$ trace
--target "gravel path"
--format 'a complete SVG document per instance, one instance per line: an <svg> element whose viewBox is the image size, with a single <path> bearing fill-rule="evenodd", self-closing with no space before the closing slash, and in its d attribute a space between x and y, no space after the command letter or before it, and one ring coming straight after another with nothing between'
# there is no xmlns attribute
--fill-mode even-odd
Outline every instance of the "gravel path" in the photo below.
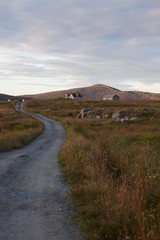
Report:
<svg viewBox="0 0 160 240"><path fill-rule="evenodd" d="M20 149L4 153L0 153L0 239L5 240L81 240L80 233L76 226L72 222L70 217L71 213L71 207L67 199L68 189L63 181L57 161L57 154L64 138L65 134L63 127L57 122L49 119L39 114L31 113L31 115L42 121L44 124L45 128L43 132L38 138L28 145ZM21 108L21 105L17 105L16 109L25 112Z"/></svg>

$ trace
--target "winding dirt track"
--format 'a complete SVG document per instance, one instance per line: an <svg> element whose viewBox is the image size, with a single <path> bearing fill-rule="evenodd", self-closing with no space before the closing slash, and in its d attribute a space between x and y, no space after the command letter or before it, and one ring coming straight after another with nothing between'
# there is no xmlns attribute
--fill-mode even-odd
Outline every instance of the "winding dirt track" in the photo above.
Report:
<svg viewBox="0 0 160 240"><path fill-rule="evenodd" d="M65 135L64 129L60 124L41 115L33 113L28 113L22 110L21 105L17 105L16 108L26 114L31 115L44 123L44 131L38 138L28 145L20 149L4 153L0 153L0 239L5 240L81 240L80 232L70 219L71 210L70 205L67 199L68 189L62 178L57 161L57 155Z"/></svg>

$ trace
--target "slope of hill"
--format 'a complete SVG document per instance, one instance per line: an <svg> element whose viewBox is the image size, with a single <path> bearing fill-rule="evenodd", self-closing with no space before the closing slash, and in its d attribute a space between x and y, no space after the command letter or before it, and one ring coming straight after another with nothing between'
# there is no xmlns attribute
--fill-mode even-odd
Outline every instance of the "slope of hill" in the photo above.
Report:
<svg viewBox="0 0 160 240"><path fill-rule="evenodd" d="M101 84L97 84L92 86L80 88L76 88L59 91L50 92L46 93L32 95L26 96L28 97L40 99L49 99L64 98L67 91L69 93L78 91L83 96L81 97L85 100L99 100L103 99L103 96L109 94L115 94L119 96L120 98L120 100L160 100L160 94L156 93L152 93L136 91L122 91L112 87L105 85Z"/></svg>

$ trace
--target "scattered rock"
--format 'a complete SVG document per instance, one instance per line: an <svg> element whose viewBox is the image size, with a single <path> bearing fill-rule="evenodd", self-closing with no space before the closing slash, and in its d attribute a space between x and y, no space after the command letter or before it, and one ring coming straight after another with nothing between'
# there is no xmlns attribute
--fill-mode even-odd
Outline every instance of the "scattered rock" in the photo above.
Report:
<svg viewBox="0 0 160 240"><path fill-rule="evenodd" d="M100 119L102 117L99 115L95 115L96 120L97 119Z"/></svg>
<svg viewBox="0 0 160 240"><path fill-rule="evenodd" d="M92 108L85 108L81 110L78 116L78 118L85 118L83 117L88 116L89 118L89 114L90 115L92 110L90 109Z"/></svg>
<svg viewBox="0 0 160 240"><path fill-rule="evenodd" d="M78 115L78 118L82 118L87 117L91 119L103 119L112 118L114 121L122 123L126 123L139 121L143 118L137 116L133 116L133 113L130 111L121 110L115 113L111 116L105 113L95 114L97 113L93 114L92 113L91 114L92 110L91 108L85 108L83 109L82 109ZM102 108L101 109L102 111Z"/></svg>
<svg viewBox="0 0 160 240"><path fill-rule="evenodd" d="M129 118L127 117L123 118L121 118L121 123L128 123L129 122Z"/></svg>
<svg viewBox="0 0 160 240"><path fill-rule="evenodd" d="M141 117L132 117L128 120L135 122L133 121L140 121L141 119Z"/></svg>
<svg viewBox="0 0 160 240"><path fill-rule="evenodd" d="M114 119L118 117L122 118L123 117L127 116L131 113L128 111L120 110L122 111L117 112L112 115L113 120Z"/></svg>

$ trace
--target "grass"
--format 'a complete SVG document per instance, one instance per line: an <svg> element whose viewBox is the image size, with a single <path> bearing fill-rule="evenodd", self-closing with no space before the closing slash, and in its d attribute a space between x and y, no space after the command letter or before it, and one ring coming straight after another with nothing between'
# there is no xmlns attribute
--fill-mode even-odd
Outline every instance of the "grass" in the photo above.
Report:
<svg viewBox="0 0 160 240"><path fill-rule="evenodd" d="M65 127L67 133L67 137L62 147L59 158L63 168L64 175L72 187L70 196L73 201L78 204L78 210L75 217L86 234L85 237L88 240L123 240L127 239L134 240L158 240L160 235L160 152L159 148L160 144L160 113L159 106L160 102L108 102L74 101L59 99L60 100L40 101L29 102L28 106L32 111L36 110L50 117L61 121ZM110 114L122 109L131 112L132 116L139 116L143 117L141 121L125 124L117 123L111 119L77 119L78 112L85 107L91 107L95 113L101 110L106 114Z"/></svg>
<svg viewBox="0 0 160 240"><path fill-rule="evenodd" d="M13 103L9 103L1 102L0 105L0 120L1 118L0 125L0 152L2 152L17 148L19 148L27 144L41 133L43 127L41 123L31 117L26 116L19 112L15 111Z"/></svg>

